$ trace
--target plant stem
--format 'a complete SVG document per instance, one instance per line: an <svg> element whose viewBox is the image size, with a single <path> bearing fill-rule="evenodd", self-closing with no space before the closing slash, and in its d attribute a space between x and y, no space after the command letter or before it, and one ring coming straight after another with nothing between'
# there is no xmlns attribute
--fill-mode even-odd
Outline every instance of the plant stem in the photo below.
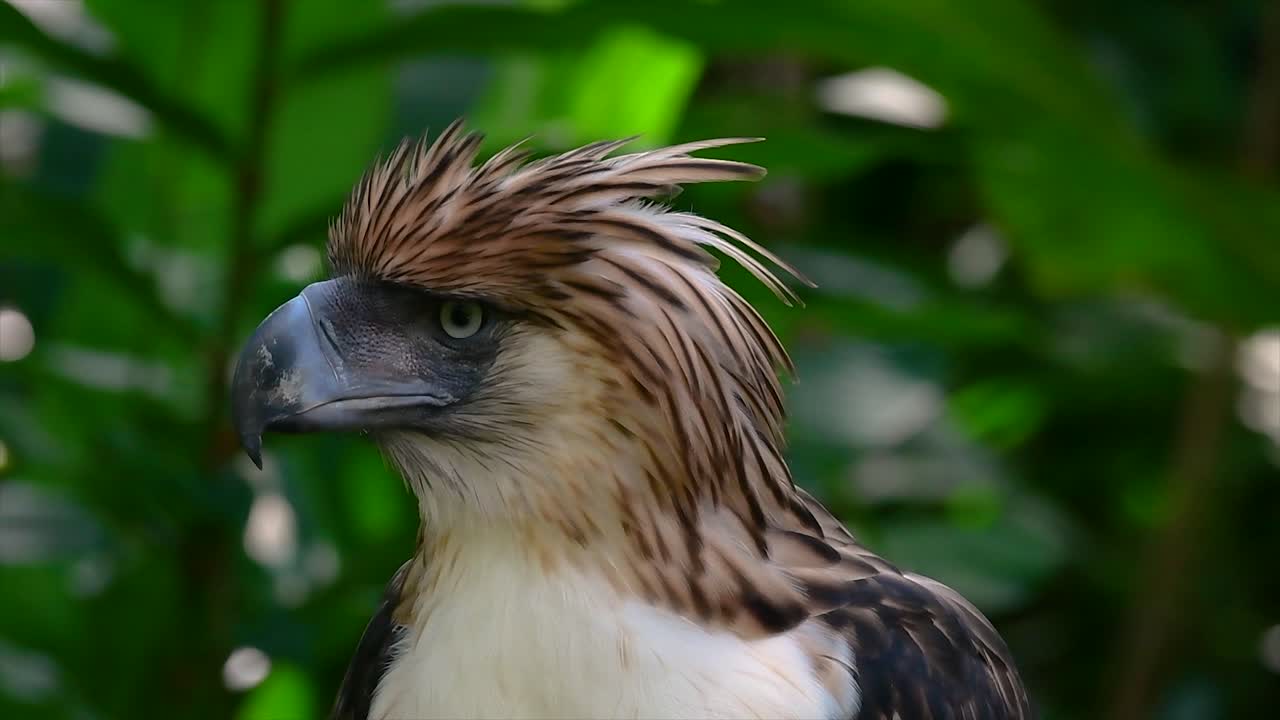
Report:
<svg viewBox="0 0 1280 720"><path fill-rule="evenodd" d="M236 343L239 324L261 265L255 261L256 225L261 206L270 124L278 99L278 80L286 0L259 0L261 15L249 98L246 134L234 167L234 196L228 254L223 279L223 303L218 326L208 348L205 392L206 430L205 468L211 484L223 482L225 466L237 447L228 425L227 398L228 388L227 363ZM200 618L201 627L192 629L188 650L191 654L179 679L175 700L187 708L187 716L230 717L234 698L218 683L220 669L233 645L238 588L236 564L239 528L226 522L224 514L210 513L190 528L180 552L190 617ZM211 494L219 495L222 489L214 487Z"/></svg>
<svg viewBox="0 0 1280 720"><path fill-rule="evenodd" d="M211 425L207 458L211 467L216 467L226 460L235 445L228 444L225 432L227 383L227 367L246 299L253 286L257 270L255 229L265 172L267 136L277 97L279 58L285 0L261 0L262 15L257 55L249 103L247 134L236 165L229 254L223 277L223 309L215 338L209 353L205 404Z"/></svg>
<svg viewBox="0 0 1280 720"><path fill-rule="evenodd" d="M1179 423L1168 492L1172 498L1167 520L1146 549L1143 573L1130 608L1130 616L1119 652L1117 681L1109 715L1112 720L1134 720L1151 717L1160 673L1175 633L1185 622L1186 579L1193 574L1203 541L1201 535L1208 524L1217 478L1215 474L1222 438L1229 415L1232 388L1232 363L1235 345L1220 335L1211 361L1192 381Z"/></svg>
<svg viewBox="0 0 1280 720"><path fill-rule="evenodd" d="M1113 720L1138 720L1152 716L1167 655L1192 609L1186 607L1188 578L1194 577L1200 551L1206 545L1205 529L1209 526L1217 487L1215 472L1223 436L1228 425L1233 389L1232 363L1237 348L1224 331L1212 362L1193 379L1183 411L1172 464L1170 484L1171 508L1168 520L1151 542L1142 567L1146 568L1130 610L1130 617L1119 653L1117 681L1108 716ZM1263 26L1260 33L1258 62L1240 145L1239 166L1243 175L1258 181L1273 177L1280 162L1280 2L1273 1L1264 8Z"/></svg>

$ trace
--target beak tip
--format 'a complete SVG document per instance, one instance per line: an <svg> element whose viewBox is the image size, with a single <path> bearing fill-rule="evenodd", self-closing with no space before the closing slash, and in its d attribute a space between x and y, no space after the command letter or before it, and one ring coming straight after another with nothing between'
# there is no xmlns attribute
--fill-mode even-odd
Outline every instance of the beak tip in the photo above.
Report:
<svg viewBox="0 0 1280 720"><path fill-rule="evenodd" d="M246 454L258 470L263 470L263 465L261 451L261 437L257 435L249 434L242 436L241 441L242 446Z"/></svg>

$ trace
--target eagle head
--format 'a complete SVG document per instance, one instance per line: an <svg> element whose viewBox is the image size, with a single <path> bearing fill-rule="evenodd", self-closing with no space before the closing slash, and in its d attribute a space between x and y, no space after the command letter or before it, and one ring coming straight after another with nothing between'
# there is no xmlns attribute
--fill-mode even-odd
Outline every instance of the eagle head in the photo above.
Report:
<svg viewBox="0 0 1280 720"><path fill-rule="evenodd" d="M759 178L760 167L691 154L743 140L715 140L615 156L624 142L602 142L536 161L513 147L475 165L480 138L453 124L433 143L404 143L362 178L328 235L332 278L309 286L262 321L242 352L233 379L233 414L243 445L256 462L265 430L367 432L417 496L422 523L414 557L400 568L355 655L334 717L427 716L430 709L500 707L551 716L674 716L665 701L692 687L699 699L680 709L695 716L810 714L846 718L935 717L1030 718L1030 705L1004 643L986 620L950 588L899 569L862 546L822 505L795 485L783 457L781 369L791 369L785 351L755 309L716 276L718 255L740 263L786 302L796 299L770 267L795 272L735 229L659 203L683 183ZM485 681L461 695L421 674L436 661L453 677L483 677L496 661L512 663L497 677L535 676L533 686ZM530 618L549 626L512 644L503 624ZM478 607L479 621L456 624L455 609ZM689 671L682 677L669 676L668 659Z"/></svg>
<svg viewBox="0 0 1280 720"><path fill-rule="evenodd" d="M791 481L780 451L783 411L777 368L790 366L784 350L755 310L716 276L716 252L742 264L787 302L795 298L766 264L791 269L740 233L711 220L659 205L683 183L759 178L764 170L741 162L693 157L691 152L746 141L741 139L712 140L614 157L626 141L597 143L533 162L515 146L476 166L480 136L453 124L433 144L405 142L363 177L329 232L330 279L313 284L273 312L256 330L241 354L233 382L233 414L244 448L259 463L263 431L360 431L368 434L403 475L426 514L557 522L577 538L628 524L601 521L629 505L647 506L688 519L710 506L728 509L750 526L760 525L773 497L786 500Z"/></svg>

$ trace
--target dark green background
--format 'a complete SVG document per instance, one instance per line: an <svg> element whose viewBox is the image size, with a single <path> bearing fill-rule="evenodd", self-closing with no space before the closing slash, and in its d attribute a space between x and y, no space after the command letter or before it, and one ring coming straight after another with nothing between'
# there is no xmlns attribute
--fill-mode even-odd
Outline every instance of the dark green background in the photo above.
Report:
<svg viewBox="0 0 1280 720"><path fill-rule="evenodd" d="M318 249L345 193L378 151L464 114L491 138L485 153L531 133L540 152L637 132L640 145L727 135L766 136L768 142L720 151L770 168L761 184L690 188L674 202L744 230L819 280L804 309L785 309L736 269L725 273L767 315L797 357L801 383L791 387L791 455L798 479L825 499L875 549L966 592L1005 632L1045 718L1269 718L1280 709L1280 260L1280 9L1256 0L1181 1L849 0L841 2L420 2L27 0L0 7L0 305L10 308L0 348L17 344L16 309L34 326L34 351L0 366L0 713L8 718L306 718L324 712L383 583L411 550L416 521L412 500L370 446L355 438L269 438L267 473L250 469L228 428L226 380L234 350L266 312L324 273ZM889 67L933 88L945 101L945 122L925 130L830 112L818 99L824 80L873 67ZM235 647L256 647L272 659L270 675L253 689L227 690L223 665Z"/></svg>

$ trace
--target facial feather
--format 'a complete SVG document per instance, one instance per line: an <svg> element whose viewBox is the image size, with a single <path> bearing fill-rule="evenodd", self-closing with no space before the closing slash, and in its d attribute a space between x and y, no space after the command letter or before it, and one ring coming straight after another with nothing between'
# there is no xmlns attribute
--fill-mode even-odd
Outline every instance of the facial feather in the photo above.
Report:
<svg viewBox="0 0 1280 720"><path fill-rule="evenodd" d="M417 553L397 575L358 655L384 664L377 673L355 664L338 702L338 716L663 716L932 717L951 703L962 717L1028 718L1027 698L1000 638L978 612L943 585L903 572L861 546L827 510L794 485L783 454L784 405L778 372L791 370L786 351L758 313L716 275L718 255L739 263L788 303L797 299L775 271L795 272L731 227L658 204L682 183L759 178L760 167L690 155L745 140L715 140L611 157L625 142L602 142L530 163L523 151L512 147L475 166L480 139L454 123L433 143L404 143L363 178L330 232L329 255L336 277L308 288L261 325L250 345L282 346L293 362L339 361L313 372L309 398L280 404L262 393L280 384L275 369L252 361L236 372L238 426L252 454L264 429L295 424L368 430L418 497L422 520ZM465 334L451 334L445 320L461 308L475 322ZM370 399L368 386L390 388Z"/></svg>
<svg viewBox="0 0 1280 720"><path fill-rule="evenodd" d="M525 165L519 151L506 150L477 168L473 162L479 139L454 125L432 145L403 145L365 177L332 230L329 253L337 274L414 286L439 295L485 300L511 315L489 375L466 403L451 410L451 433L389 432L377 439L417 493L425 525L438 534L486 526L520 534L544 566L590 567L626 595L746 638L772 637L850 602L866 578L897 569L863 549L817 503L795 487L783 456L783 399L778 372L791 368L786 352L757 311L717 277L714 251L742 264L787 302L796 298L768 266L794 271L745 236L714 221L663 207L651 200L684 182L759 178L761 169L741 163L692 157L689 152L743 141L710 141L609 158L622 143L599 143Z"/></svg>
<svg viewBox="0 0 1280 720"><path fill-rule="evenodd" d="M472 166L480 138L454 124L433 145L403 144L364 178L331 231L329 255L337 273L417 286L451 296L482 299L523 314L559 347L540 346L537 333L509 343L503 350L507 365L522 365L493 378L492 388L518 387L502 408L499 400L476 404L476 423L504 425L506 448L492 447L494 462L537 462L529 453L573 452L553 441L548 425L593 449L635 441L646 447L622 454L646 467L643 480L624 489L633 499L637 492L693 521L706 503L726 506L756 526L765 514L790 508L791 479L781 458L783 412L776 368L791 366L785 352L756 311L717 278L711 248L742 264L785 300L794 296L765 263L795 272L742 234L710 220L647 202L682 183L760 178L764 171L747 163L692 157L690 152L747 141L715 140L608 158L621 142L598 143L522 166L523 153L509 148L479 167ZM557 397L534 413L536 388L551 389ZM563 420L576 412L585 423ZM407 454L397 442L393 457ZM500 503L511 508L509 493ZM529 396L523 405L510 399Z"/></svg>

